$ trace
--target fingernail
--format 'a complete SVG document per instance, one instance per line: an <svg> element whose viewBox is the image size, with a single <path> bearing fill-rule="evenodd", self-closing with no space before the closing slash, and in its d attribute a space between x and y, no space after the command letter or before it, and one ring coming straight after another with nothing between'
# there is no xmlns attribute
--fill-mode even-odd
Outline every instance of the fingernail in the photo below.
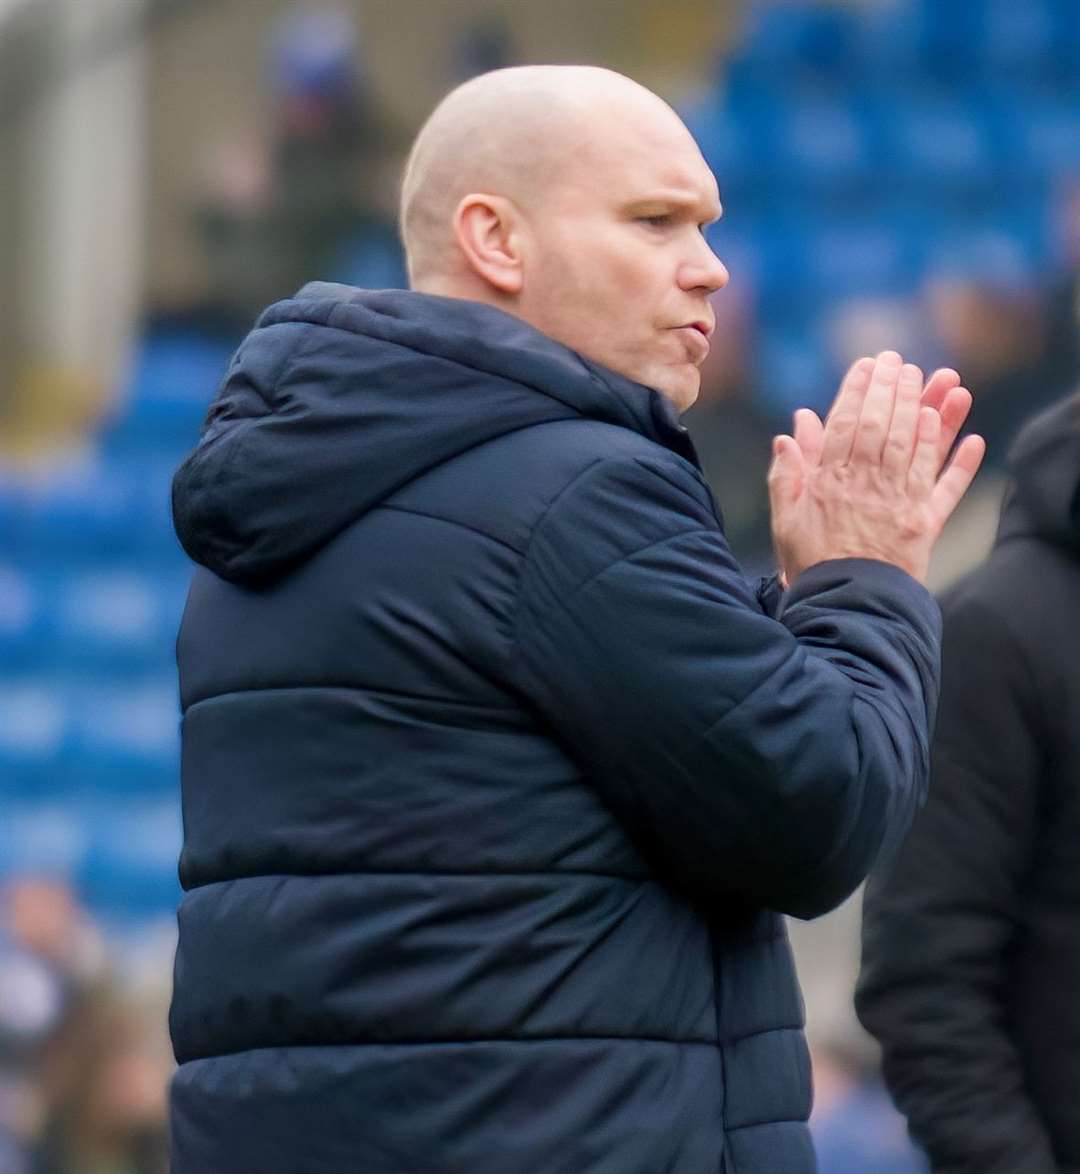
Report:
<svg viewBox="0 0 1080 1174"><path fill-rule="evenodd" d="M893 365L898 365L902 363L902 358L897 352L888 350L881 352L878 356L878 361L882 363Z"/></svg>

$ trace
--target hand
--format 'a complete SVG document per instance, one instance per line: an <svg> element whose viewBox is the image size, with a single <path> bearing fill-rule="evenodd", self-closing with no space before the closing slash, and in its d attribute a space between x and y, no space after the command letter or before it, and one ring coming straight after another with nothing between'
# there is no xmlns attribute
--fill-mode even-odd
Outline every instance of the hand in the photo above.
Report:
<svg viewBox="0 0 1080 1174"><path fill-rule="evenodd" d="M985 444L977 435L964 438L944 473L942 468L972 404L955 371L941 369L924 386L920 369L887 350L875 359L862 358L850 368L824 426L815 413L806 409L796 412L794 436L777 436L769 478L774 540L782 574L789 584L805 568L826 559L850 557L871 558L893 563L923 582L927 573L931 551L945 523L971 483L984 455Z"/></svg>

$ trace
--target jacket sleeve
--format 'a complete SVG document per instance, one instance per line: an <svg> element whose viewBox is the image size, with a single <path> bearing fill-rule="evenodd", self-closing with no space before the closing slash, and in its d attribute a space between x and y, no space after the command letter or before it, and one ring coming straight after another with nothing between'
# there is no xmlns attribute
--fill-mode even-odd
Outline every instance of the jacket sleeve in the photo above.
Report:
<svg viewBox="0 0 1080 1174"><path fill-rule="evenodd" d="M942 700L933 750L931 795L891 870L872 876L865 899L862 968L855 1001L861 1021L882 1043L886 1080L912 1131L931 1157L934 1170L958 1174L1052 1174L1057 1170L1045 1128L1027 1094L1019 1056L1010 1037L1003 999L1007 956L1022 918L1022 887L1036 841L1040 800L1040 759L1036 686L1003 618L972 598L955 597L945 605Z"/></svg>
<svg viewBox="0 0 1080 1174"><path fill-rule="evenodd" d="M881 851L902 837L924 792L928 762L928 722L936 697L939 613L927 591L899 569L869 560L833 561L807 570L789 589L772 619L734 561L715 517L707 491L681 463L626 458L592 465L551 507L533 535L523 571L516 629L522 688L666 880L700 903L741 902L810 918L833 908L857 887Z"/></svg>

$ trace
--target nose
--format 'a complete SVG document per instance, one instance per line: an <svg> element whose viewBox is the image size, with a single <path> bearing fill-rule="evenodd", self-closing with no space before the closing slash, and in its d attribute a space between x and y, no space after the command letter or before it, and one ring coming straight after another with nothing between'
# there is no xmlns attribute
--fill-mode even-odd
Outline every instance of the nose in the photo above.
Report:
<svg viewBox="0 0 1080 1174"><path fill-rule="evenodd" d="M702 236L699 248L694 257L685 262L680 268L678 279L679 286L688 292L703 291L708 295L724 287L730 279L729 271Z"/></svg>

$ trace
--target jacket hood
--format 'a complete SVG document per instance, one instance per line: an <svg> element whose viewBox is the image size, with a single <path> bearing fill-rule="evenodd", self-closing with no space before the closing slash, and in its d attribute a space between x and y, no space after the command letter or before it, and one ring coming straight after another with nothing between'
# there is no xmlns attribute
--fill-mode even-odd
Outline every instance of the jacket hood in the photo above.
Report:
<svg viewBox="0 0 1080 1174"><path fill-rule="evenodd" d="M1003 507L998 541L1015 536L1034 536L1054 544L1080 550L1080 396L1078 392L1058 402L1032 419L1021 431L1009 452L1008 464L1012 479Z"/></svg>
<svg viewBox="0 0 1080 1174"><path fill-rule="evenodd" d="M326 283L311 283L292 299L270 306L238 349L208 414L198 445L173 477L173 517L179 540L190 557L228 580L256 584L284 573L410 481L464 451L518 429L577 416L602 420L636 430L697 463L690 442L667 399L590 361L512 316L483 304L407 291L367 291Z"/></svg>

